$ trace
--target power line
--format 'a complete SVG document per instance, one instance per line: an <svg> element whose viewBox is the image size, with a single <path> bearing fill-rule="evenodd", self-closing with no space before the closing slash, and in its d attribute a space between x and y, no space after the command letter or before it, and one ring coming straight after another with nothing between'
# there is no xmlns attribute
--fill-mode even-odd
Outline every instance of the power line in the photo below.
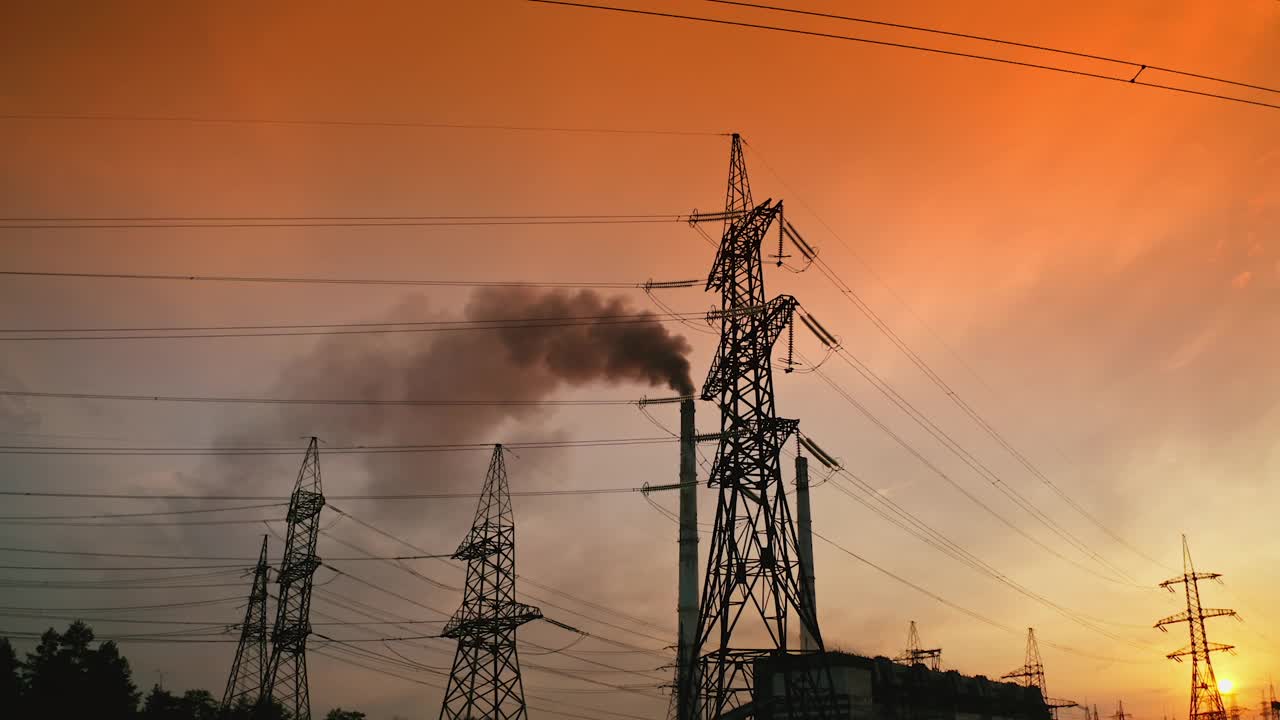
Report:
<svg viewBox="0 0 1280 720"><path fill-rule="evenodd" d="M0 521L71 520L81 520L127 518L213 513L281 507L287 506L287 502L273 502L247 505L213 508L125 513L102 513L71 515L6 515L0 516Z"/></svg>
<svg viewBox="0 0 1280 720"><path fill-rule="evenodd" d="M456 227L595 225L640 224L660 224L687 221L687 216L671 216L660 218L627 218L585 217L577 219L564 219L440 220L393 220L379 221L357 220L346 221L328 220L284 220L265 222L240 221L230 222L189 221L185 222L156 220L151 222L105 222L101 223L73 222L17 223L0 218L0 230L73 230L140 229L254 229L287 228L401 228Z"/></svg>
<svg viewBox="0 0 1280 720"><path fill-rule="evenodd" d="M152 456L243 456L266 455L296 455L298 449L278 446L240 447L121 447L99 446L26 446L0 445L0 454L39 455ZM454 443L448 444L334 446L325 448L326 454L364 454L452 452L492 449L492 444L480 443ZM553 449L571 447L604 447L672 443L672 437L631 438L533 441L503 443L504 447L515 449ZM545 494L555 494L561 491L545 491Z"/></svg>
<svg viewBox="0 0 1280 720"><path fill-rule="evenodd" d="M643 320L656 318L656 314L649 312L637 313L572 316L541 316L509 318L453 320L289 324L272 324L197 326L124 326L87 328L83 327L57 328L0 328L0 333L56 333L85 332L122 333L147 332L199 332L281 330L298 330L328 328L467 327L471 326L486 327L490 325L525 323L541 327L543 323L562 323L601 320ZM705 317L705 312L687 312L678 314L681 318Z"/></svg>
<svg viewBox="0 0 1280 720"><path fill-rule="evenodd" d="M68 613L91 612L117 612L121 611L174 609L213 605L230 602L239 602L244 599L241 595L227 597L181 602L126 606L94 607L49 607L45 606L35 607L0 606L0 610L18 612L63 612Z"/></svg>
<svg viewBox="0 0 1280 720"><path fill-rule="evenodd" d="M884 321L834 269L820 256L812 254L813 265L887 339L932 383L984 432L994 440L1022 466L1092 524L1129 551L1155 565L1166 566L1134 546L1088 511L1050 479L1025 455L1019 451L982 415L956 391ZM929 324L860 257L855 249L828 223L801 199L801 203L826 231L857 259L882 286L886 288L911 315L936 338L949 353L974 377L990 391L990 386ZM758 149L751 147L757 156L774 177L785 187L790 189L787 183L760 154ZM839 346L830 349L834 352L842 350Z"/></svg>
<svg viewBox="0 0 1280 720"><path fill-rule="evenodd" d="M70 399L186 403L293 405L380 406L433 407L566 407L634 405L637 401L630 399L532 400L500 399L337 399L224 396L190 396L141 394L67 393L0 390L0 396L51 399Z"/></svg>
<svg viewBox="0 0 1280 720"><path fill-rule="evenodd" d="M514 330L592 326L632 325L680 321L648 313L592 319L586 315L580 318L519 320L411 322L305 326L239 326L252 329L256 332L220 332L221 328L184 328L173 328L178 334L169 333L164 329L154 330L79 330L74 332L133 333L128 334L72 335L0 335L0 341L52 341L218 339L256 337L276 337L427 333L470 331ZM61 332L57 330L4 330L0 332ZM136 334L144 332L165 332L165 334ZM700 313L689 317L701 317Z"/></svg>
<svg viewBox="0 0 1280 720"><path fill-rule="evenodd" d="M1161 72L1272 93L1280 93L1278 89L1165 67L1149 63L1141 63L1136 61L1009 40L980 35L956 32L927 27L828 13L733 0L703 0L709 2L724 5L751 8L805 16L832 19L855 23L915 31L942 36L976 40L990 43L1118 64L1126 65L1133 69L1142 69Z"/></svg>
<svg viewBox="0 0 1280 720"><path fill-rule="evenodd" d="M632 15L655 17L734 27L771 31L802 36L859 43L997 63L1028 69L1047 71L1093 79L1148 87L1179 93L1279 110L1280 104L1266 102L1144 81L1139 78L1141 71L1131 77L1121 77L1041 63L1034 63L992 56L861 37L725 19L602 5L564 0L528 0L529 2L575 8L608 11ZM1237 85L1246 85L1242 83L1231 83Z"/></svg>
<svg viewBox="0 0 1280 720"><path fill-rule="evenodd" d="M640 618L601 605L564 591L552 590L546 586L519 575L516 577L523 583L551 591L558 595L574 601L603 611L641 625L647 625L661 631L670 631ZM662 639L621 626L553 603L545 599L522 590L520 594L530 598L537 602L631 634L662 641ZM403 539L330 504L330 508L341 516L377 533L386 538L417 552L423 552L418 546ZM660 652L575 629L577 633L612 644L664 657ZM439 587L443 584L397 563L397 568L410 573L431 584ZM436 558L454 570L461 569L459 565L444 558ZM449 586L444 586L453 590L459 589ZM512 491L511 496L519 495Z"/></svg>
<svg viewBox="0 0 1280 720"><path fill-rule="evenodd" d="M876 564L838 543L815 531L814 536L824 541L843 553L892 579L974 619L1002 630L1019 635L1021 631L950 601ZM1068 653L1103 661L1109 662L1135 664L1135 662L1117 658L1094 655L1068 646L1047 642L1046 644Z"/></svg>
<svg viewBox="0 0 1280 720"><path fill-rule="evenodd" d="M216 117L181 115L56 113L0 113L0 120L45 121L73 121L146 122L228 125L264 125L318 127L366 127L422 129L475 130L580 134L712 137L724 137L730 134L725 132L655 129L524 125L504 124L454 123L419 121L396 121L337 119L293 119Z"/></svg>
<svg viewBox="0 0 1280 720"><path fill-rule="evenodd" d="M74 499L96 499L150 501L166 500L207 501L227 501L280 500L280 497L256 495L198 495L180 494L154 495L146 494L2 490L0 497L7 496ZM414 500L473 499L479 498L479 493L471 492L447 493L335 495L325 497L329 500L405 501ZM554 490L515 491L510 494L514 497L525 497L622 494L644 492L644 487L569 488ZM510 447L510 443L503 446Z"/></svg>
<svg viewBox="0 0 1280 720"><path fill-rule="evenodd" d="M1128 583L1094 572L1068 559L1016 527L1009 520L1004 523L1049 552L1106 581L1124 584L1134 584L1131 576L1107 561L1081 541L1050 518L1033 503L1010 486L984 463L955 441L953 437L927 417L860 360L845 348L836 346L835 353L913 421L982 478L988 481L1015 504L1064 540L1111 572L1128 579ZM873 418L866 409L846 392L840 392L842 396L921 461L924 457L905 445L901 439L877 419ZM830 385L834 382L818 368L814 370ZM942 475L954 486L960 489L958 485ZM964 492L972 501L974 496Z"/></svg>
<svg viewBox="0 0 1280 720"><path fill-rule="evenodd" d="M617 289L646 288L666 289L692 287L699 284L701 280L649 281L642 283L611 282L469 280L435 279L312 278L308 277L213 275L175 274L109 273L15 271L0 271L0 275L51 278L150 280L242 283L364 285L372 286L387 285L395 286L496 287L575 288Z"/></svg>
<svg viewBox="0 0 1280 720"><path fill-rule="evenodd" d="M239 561L249 563L256 562L257 558L214 556L169 555L161 554L129 553L116 553L97 551L74 551L9 547L0 547L0 552L9 552L54 555L95 557L179 560ZM332 560L345 562L369 560L393 560L426 559L438 557L437 555L424 555L377 557L353 557L331 558Z"/></svg>

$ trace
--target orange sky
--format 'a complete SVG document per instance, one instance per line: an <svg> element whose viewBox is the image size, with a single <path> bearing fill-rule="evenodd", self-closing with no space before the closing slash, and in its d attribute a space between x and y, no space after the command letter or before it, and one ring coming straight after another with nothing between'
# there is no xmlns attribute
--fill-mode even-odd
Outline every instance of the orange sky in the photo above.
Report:
<svg viewBox="0 0 1280 720"><path fill-rule="evenodd" d="M362 15L341 4L40 3L0 10L0 105L4 112L421 122L742 132L756 196L785 198L789 216L829 263L953 386L1073 498L1149 555L1176 566L1179 532L1190 533L1199 566L1225 573L1226 587L1206 587L1205 604L1238 608L1248 622L1216 621L1210 634L1240 651L1215 660L1250 706L1280 658L1275 632L1277 456L1276 300L1280 289L1280 112L967 60L753 31L496 1L469 3L383 3ZM722 204L727 138L391 128L116 122L0 121L0 216L522 214L683 212ZM1022 584L1096 619L1133 644L1115 643L949 561L829 487L814 490L818 530L949 600L1106 661L1045 647L1050 693L1113 708L1119 698L1139 719L1185 713L1188 668L1162 659L1186 640L1149 629L1157 618L1179 611L1176 599L1154 591L1111 586L1047 555L991 519L886 438L811 374L779 379L779 408L870 483ZM521 228L0 231L0 267L37 270L640 282L705 275L712 251L690 228L678 224ZM1279 83L1280 4L1256 0L1221 3L802 3L806 6L1125 57L1273 86ZM0 283L0 326L13 328L366 321L459 313L466 292L336 287L242 286L7 278ZM40 391L262 396L287 385L322 343L295 339L141 343L8 343L0 362L0 386ZM634 496L568 502L518 500L521 573L670 628L674 596L674 527ZM897 653L912 618L949 667L994 677L1021 664L1022 638L972 621L818 544L818 586L824 633L831 643L869 653ZM1172 574L1121 548L1026 473L976 428L817 274L770 273L770 293L794 293L844 344L1047 513L1148 586ZM0 439L196 446L279 420L270 408L30 402L1 405ZM178 459L25 459L3 462L4 486L193 488L210 468ZM513 487L626 485L671 481L674 446L568 452L512 463ZM439 692L317 660L312 666L314 707L357 706L376 716L435 717ZM848 366L834 359L822 368L963 485L1047 543L1054 539L891 407ZM168 541L255 554L259 539L234 527L185 534L100 536L0 528L12 545L144 548ZM501 429L525 438L650 436L658 431L631 408L557 410ZM221 689L231 648L192 654L177 646L126 646L140 681ZM471 509L392 512L386 523L425 547L451 547L464 531ZM637 1L628 5L769 22L778 18L700 3ZM577 693L569 701L659 715L665 700ZM363 464L335 457L324 476L332 492L369 483ZM437 607L453 608L457 595L387 572L378 577ZM902 41L910 35L793 18L791 25ZM718 301L694 288L662 296L676 310L699 311ZM703 377L714 338L675 325L692 341L695 380ZM3 591L1 605L73 605L73 598ZM469 476L442 480L421 468L424 486L480 484L484 460L471 456ZM318 430L294 418L257 442L284 443ZM570 391L573 397L637 397L651 388L594 386ZM528 691L574 685L555 675L529 673ZM291 460L266 466L282 493L292 480ZM530 627L529 638L552 647L568 641L555 630ZM448 665L447 649L412 650L424 664ZM430 443L413 417L396 438ZM372 594L358 596L413 616L421 611ZM81 511L24 501L21 513ZM619 657L628 668L652 668L653 657ZM103 606L146 600L101 592ZM346 538L391 551L353 527ZM926 39L928 43L967 51L975 45ZM817 356L818 346L801 333L800 350Z"/></svg>

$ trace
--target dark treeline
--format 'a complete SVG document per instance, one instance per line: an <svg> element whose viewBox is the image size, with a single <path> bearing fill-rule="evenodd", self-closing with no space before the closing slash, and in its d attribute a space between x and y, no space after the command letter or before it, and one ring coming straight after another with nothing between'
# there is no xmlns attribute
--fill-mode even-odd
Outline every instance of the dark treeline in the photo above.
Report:
<svg viewBox="0 0 1280 720"><path fill-rule="evenodd" d="M78 720L289 720L289 713L277 706L254 715L251 705L243 704L220 714L220 700L202 688L175 694L156 685L144 696L133 682L129 663L112 640L95 644L93 630L78 620L60 634L51 628L45 632L36 648L21 661L8 638L0 638L0 718L74 718ZM364 713L337 708L322 716L327 720L363 720Z"/></svg>

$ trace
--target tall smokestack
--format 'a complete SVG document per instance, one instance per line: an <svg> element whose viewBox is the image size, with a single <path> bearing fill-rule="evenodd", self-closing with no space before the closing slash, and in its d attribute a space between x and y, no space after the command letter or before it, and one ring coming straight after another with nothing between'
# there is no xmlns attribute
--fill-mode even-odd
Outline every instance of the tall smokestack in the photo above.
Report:
<svg viewBox="0 0 1280 720"><path fill-rule="evenodd" d="M816 599L812 536L812 523L809 490L808 459L798 453L795 461L798 552L801 575L801 604L808 610L812 617L816 618ZM816 651L818 647L807 626L802 623L801 632L801 649L807 651Z"/></svg>
<svg viewBox="0 0 1280 720"><path fill-rule="evenodd" d="M677 718L683 719L696 717L697 682L693 682L696 660L693 656L698 628L698 558L697 495L695 407L693 398L685 398L680 405L679 532L678 619L678 639Z"/></svg>

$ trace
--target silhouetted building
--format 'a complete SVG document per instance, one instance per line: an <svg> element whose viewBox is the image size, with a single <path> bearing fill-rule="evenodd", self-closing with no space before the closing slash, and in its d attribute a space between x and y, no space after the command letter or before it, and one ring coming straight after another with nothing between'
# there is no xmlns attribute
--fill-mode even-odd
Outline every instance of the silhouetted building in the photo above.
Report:
<svg viewBox="0 0 1280 720"><path fill-rule="evenodd" d="M827 654L842 719L855 720L1051 720L1051 712L1038 688L988 679L984 676L966 676L954 671L934 671L922 664L907 666L883 657L869 658L852 654L832 652ZM756 720L801 720L808 716L802 711L787 712L783 695L783 672L799 673L814 666L820 659L815 655L791 655L758 660L755 665L755 701L753 710Z"/></svg>

